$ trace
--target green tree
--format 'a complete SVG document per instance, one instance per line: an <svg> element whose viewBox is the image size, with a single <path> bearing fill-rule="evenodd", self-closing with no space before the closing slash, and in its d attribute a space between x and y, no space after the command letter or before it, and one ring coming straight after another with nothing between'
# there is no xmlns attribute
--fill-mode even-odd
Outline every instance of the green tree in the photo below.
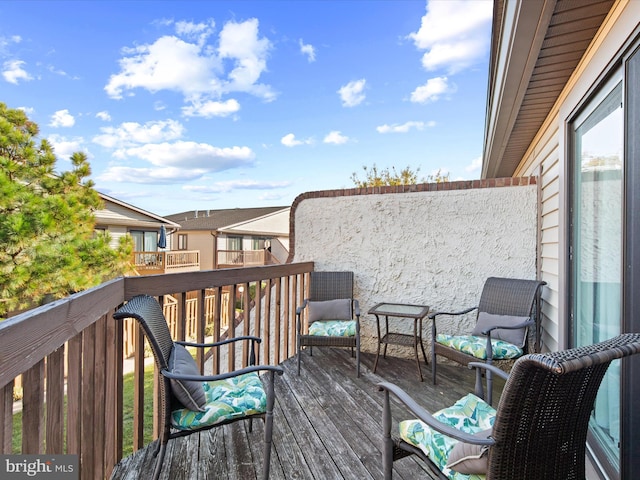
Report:
<svg viewBox="0 0 640 480"><path fill-rule="evenodd" d="M418 176L420 168L413 169L409 166L397 172L395 167L380 169L374 163L372 167L362 166L366 177L362 181L355 172L351 174L351 179L358 188L381 186L411 185L416 183L431 182L439 183L449 181L449 173L442 174L440 169L435 175L429 175L425 178L418 180Z"/></svg>
<svg viewBox="0 0 640 480"><path fill-rule="evenodd" d="M90 168L85 153L74 153L71 157L72 170L57 174L54 170L57 161L51 146L44 138L37 143L39 131L37 124L29 120L23 111L9 108L0 101L0 246L0 319L13 311L32 307L91 287L122 274L130 269L131 239L122 240L118 249L109 248L109 234L94 232L95 222L94 212L102 206L101 198L93 188L93 182L89 180Z"/></svg>

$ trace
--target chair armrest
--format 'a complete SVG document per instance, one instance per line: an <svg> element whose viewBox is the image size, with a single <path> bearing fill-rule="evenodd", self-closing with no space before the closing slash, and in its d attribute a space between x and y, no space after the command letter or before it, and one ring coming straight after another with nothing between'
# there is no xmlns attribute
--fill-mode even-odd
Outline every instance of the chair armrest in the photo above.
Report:
<svg viewBox="0 0 640 480"><path fill-rule="evenodd" d="M503 329L507 330L511 329L515 330L526 327L535 325L535 321L530 319L524 322L514 325L497 325L489 327L481 332L484 335L488 335L492 331L496 329Z"/></svg>
<svg viewBox="0 0 640 480"><path fill-rule="evenodd" d="M234 342L246 340L251 340L257 343L262 343L262 338L255 336L240 336L212 343L198 343L183 341L175 341L175 343L185 346L189 346L193 347L204 348L215 347L220 346Z"/></svg>
<svg viewBox="0 0 640 480"><path fill-rule="evenodd" d="M496 441L492 438L479 438L471 434L462 431L441 422L433 417L427 410L422 407L402 389L393 383L385 382L377 383L379 390L391 393L415 415L420 420L434 429L454 439L477 445L494 445ZM385 404L384 409L388 408L389 397L388 393L385 397Z"/></svg>
<svg viewBox="0 0 640 480"><path fill-rule="evenodd" d="M480 362L471 362L468 364L468 368L472 369L472 368L488 370L505 380L507 380L510 375L499 368L493 365Z"/></svg>
<svg viewBox="0 0 640 480"><path fill-rule="evenodd" d="M356 316L359 320L360 314L361 316L359 302L357 299L353 299L353 304L355 317Z"/></svg>
<svg viewBox="0 0 640 480"><path fill-rule="evenodd" d="M271 371L280 375L284 373L283 368L279 366L265 365L259 365L257 366L251 366L231 372L215 375L193 375L175 374L165 369L161 369L161 374L169 379L193 381L203 381L201 382L220 380L236 377L248 373L260 371Z"/></svg>
<svg viewBox="0 0 640 480"><path fill-rule="evenodd" d="M296 315L300 316L300 315L302 311L307 305L309 301L308 299L304 299L302 304L296 308Z"/></svg>
<svg viewBox="0 0 640 480"><path fill-rule="evenodd" d="M440 311L428 314L428 318L432 320L435 320L438 315L451 315L453 316L465 314L470 312L479 307L475 306L461 311L453 312Z"/></svg>

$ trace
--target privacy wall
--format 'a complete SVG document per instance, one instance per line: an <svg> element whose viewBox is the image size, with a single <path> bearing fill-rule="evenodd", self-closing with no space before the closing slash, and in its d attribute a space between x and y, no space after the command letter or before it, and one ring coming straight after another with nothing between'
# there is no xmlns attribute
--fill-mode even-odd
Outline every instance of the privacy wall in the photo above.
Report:
<svg viewBox="0 0 640 480"><path fill-rule="evenodd" d="M365 313L378 302L397 302L429 305L434 310L459 310L476 305L486 278L492 276L536 279L537 233L537 188L534 177L501 179L417 186L405 192L397 192L404 187L344 190L304 193L293 203L291 219L291 233L292 261L315 261L315 270L352 270L355 274L355 291L361 307L363 350L375 351L375 318ZM429 338L430 323L425 320L423 337ZM407 321L404 330L408 332L413 325ZM463 322L470 325L473 319L467 317Z"/></svg>

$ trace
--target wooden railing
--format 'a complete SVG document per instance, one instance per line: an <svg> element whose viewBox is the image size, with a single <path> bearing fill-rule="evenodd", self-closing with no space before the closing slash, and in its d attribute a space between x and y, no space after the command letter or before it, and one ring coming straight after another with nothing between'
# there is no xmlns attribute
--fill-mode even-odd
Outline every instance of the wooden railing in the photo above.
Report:
<svg viewBox="0 0 640 480"><path fill-rule="evenodd" d="M218 250L217 255L217 262L218 268L232 268L252 266L278 264L278 260L267 250L262 249L260 250Z"/></svg>
<svg viewBox="0 0 640 480"><path fill-rule="evenodd" d="M176 339L186 338L189 297L197 298L195 333L197 342L205 338L207 292L213 291L220 299L223 289L230 291L230 298L238 298L243 306L240 325L226 330L225 336L257 332L263 339L258 354L260 363L277 364L295 354L295 310L302 300L313 262L294 264L122 278L111 281L94 288L21 314L0 323L0 453L45 454L78 454L80 461L80 476L83 480L108 478L114 465L122 458L124 441L136 450L142 447L144 430L152 427L144 424L144 341L140 327L135 330L133 425L132 438L123 438L123 407L124 345L123 323L112 319L112 313L123 303L137 294L145 293L161 298L173 296L177 316ZM224 362L219 355L212 355L206 369L217 373L247 366L248 352L231 350ZM211 336L216 340L223 336L223 302L215 302ZM14 382L21 375L23 385L22 400L14 405ZM21 433L21 444L13 449L12 440L16 432ZM235 301L226 305L230 318L235 318ZM197 365L204 369L205 353L196 356ZM14 423L14 411L20 412L21 423Z"/></svg>
<svg viewBox="0 0 640 480"><path fill-rule="evenodd" d="M136 270L143 275L192 271L198 271L200 267L199 251L145 251L133 252L133 262Z"/></svg>

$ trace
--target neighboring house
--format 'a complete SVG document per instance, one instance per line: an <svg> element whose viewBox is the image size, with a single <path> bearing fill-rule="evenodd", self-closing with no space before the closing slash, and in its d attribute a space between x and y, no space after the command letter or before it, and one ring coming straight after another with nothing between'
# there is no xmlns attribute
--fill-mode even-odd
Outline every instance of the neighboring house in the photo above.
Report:
<svg viewBox="0 0 640 480"><path fill-rule="evenodd" d="M640 332L640 210L640 10L639 0L593 1L559 0L555 1L495 0L483 166L483 178L537 176L540 183L538 278L546 281L543 310L544 344L550 351L592 343L625 331ZM640 417L635 407L640 401L639 358L612 365L602 385L593 414L588 442L590 466L589 478L640 478Z"/></svg>
<svg viewBox="0 0 640 480"><path fill-rule="evenodd" d="M285 263L289 249L289 219L290 207L279 207L242 208L211 210L195 210L169 215L166 218L180 225L180 232L171 236L171 250L199 250L201 270L278 263Z"/></svg>
<svg viewBox="0 0 640 480"><path fill-rule="evenodd" d="M199 270L199 261L197 252L191 252L186 256L184 251L177 255L166 251L166 247L159 247L159 242L163 226L167 239L179 229L180 225L165 218L139 208L104 194L99 193L104 203L104 208L95 212L96 230L108 231L111 237L111 246L116 248L121 237L128 234L133 238L134 246L134 263L138 274L151 274Z"/></svg>

